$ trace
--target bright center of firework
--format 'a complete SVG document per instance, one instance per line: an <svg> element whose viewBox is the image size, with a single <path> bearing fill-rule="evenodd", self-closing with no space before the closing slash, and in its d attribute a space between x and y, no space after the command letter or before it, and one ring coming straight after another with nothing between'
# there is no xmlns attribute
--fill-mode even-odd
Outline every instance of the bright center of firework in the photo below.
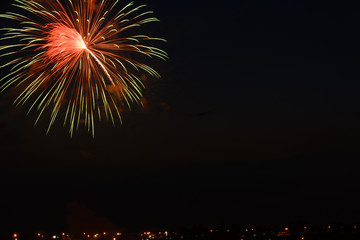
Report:
<svg viewBox="0 0 360 240"><path fill-rule="evenodd" d="M83 38L79 37L77 45L78 45L80 49L84 50L88 50L87 45L87 43Z"/></svg>
<svg viewBox="0 0 360 240"><path fill-rule="evenodd" d="M83 50L87 49L87 46L84 40L81 39L80 46L80 48L84 49Z"/></svg>
<svg viewBox="0 0 360 240"><path fill-rule="evenodd" d="M93 52L93 51L88 48L87 44L80 34L76 29L70 28L62 24L54 24L49 26L51 29L48 34L47 40L48 42L46 46L47 50L48 60L53 61L60 62L66 59L65 63L69 61L68 59L79 59L79 56L86 50L101 68L104 72L112 85L115 85L115 83L109 73L109 72L105 66Z"/></svg>
<svg viewBox="0 0 360 240"><path fill-rule="evenodd" d="M49 26L52 29L48 33L46 46L48 58L51 61L60 61L64 59L75 58L79 54L81 54L84 50L88 50L87 44L77 30L69 27L62 24L54 24Z"/></svg>

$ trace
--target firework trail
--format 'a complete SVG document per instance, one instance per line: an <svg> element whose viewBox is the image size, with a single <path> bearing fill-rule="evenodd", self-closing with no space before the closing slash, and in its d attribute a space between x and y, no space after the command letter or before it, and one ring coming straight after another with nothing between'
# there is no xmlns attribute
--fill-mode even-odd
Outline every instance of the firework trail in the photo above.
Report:
<svg viewBox="0 0 360 240"><path fill-rule="evenodd" d="M1 92L13 85L24 87L15 102L18 106L30 102L29 112L33 110L39 111L35 125L46 110L50 109L50 116L49 131L61 109L64 109L64 125L69 124L71 137L82 121L94 137L95 120L104 118L109 119L114 123L114 118L118 117L121 123L120 111L124 103L130 109L132 104L141 104L143 84L137 76L141 73L150 75L158 78L159 74L153 69L135 58L143 56L160 58L166 60L168 55L163 50L146 44L165 40L144 35L133 35L134 29L147 23L159 21L151 15L151 11L142 12L145 5L136 6L132 3L122 6L120 10L115 10L119 4L119 0L47 0L15 0L14 6L18 7L21 13L9 12L0 15L0 17L17 21L19 28L1 28L5 32L1 39L4 43L0 45L0 56L8 61L0 67L10 69L10 73L1 79ZM114 88L117 92L116 97L111 94Z"/></svg>

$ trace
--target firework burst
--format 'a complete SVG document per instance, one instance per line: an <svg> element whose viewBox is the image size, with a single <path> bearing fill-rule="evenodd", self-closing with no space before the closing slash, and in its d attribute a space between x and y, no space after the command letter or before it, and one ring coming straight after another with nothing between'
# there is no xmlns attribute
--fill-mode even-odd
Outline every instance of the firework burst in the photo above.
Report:
<svg viewBox="0 0 360 240"><path fill-rule="evenodd" d="M134 35L132 29L159 20L151 16L153 11L142 12L145 5L135 6L132 2L119 8L119 0L50 0L46 1L36 0L15 0L14 6L20 8L20 13L10 12L0 15L0 17L14 20L21 24L16 28L3 28L4 33L1 40L7 43L0 45L0 57L7 58L7 63L0 68L10 68L10 73L1 79L1 92L13 85L22 86L22 91L14 102L18 105L30 102L29 112L33 110L39 112L35 125L45 111L50 113L49 131L62 108L64 115L64 125L68 124L70 128L70 136L83 122L94 137L95 120L104 118L109 119L114 123L114 118L121 120L120 110L124 104L130 109L133 104L141 104L143 85L139 78L139 74L146 74L159 78L159 74L152 68L138 60L140 56L155 57L167 60L167 54L160 49L149 45L148 43L165 40L144 35ZM116 90L116 96L110 93Z"/></svg>

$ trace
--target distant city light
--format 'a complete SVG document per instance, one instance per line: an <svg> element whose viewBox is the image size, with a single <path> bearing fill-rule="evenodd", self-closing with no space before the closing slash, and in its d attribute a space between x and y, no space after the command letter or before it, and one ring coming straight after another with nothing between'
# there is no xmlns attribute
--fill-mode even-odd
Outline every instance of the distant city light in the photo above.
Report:
<svg viewBox="0 0 360 240"><path fill-rule="evenodd" d="M320 228L312 227L311 225L307 226L303 226L299 228L294 228L286 227L270 229L267 231L261 231L254 228L238 228L243 232L238 235L238 240L249 240L261 237L267 240L273 240L278 238L276 237L294 237L294 239L303 240L308 239L303 235L315 233L322 230L322 234L330 234L338 228L337 226L333 229L331 225L319 225ZM182 240L187 239L182 232L154 231L154 232L147 231L138 233L139 239L144 240L152 240L156 239L171 240ZM123 239L121 232L106 232L91 234L83 232L81 240L119 240ZM59 240L69 240L74 237L64 232L46 235L40 232L35 232L32 240L50 239ZM222 228L217 229L216 226L212 226L213 228L205 230L209 233L204 232L197 234L199 235L189 236L192 239L206 239L221 231L229 233L231 232L236 233L237 229L228 228L220 229ZM20 239L18 233L10 234L12 240L23 240L22 234ZM352 230L352 234L358 234L357 225L353 224L348 226ZM339 228L345 229L347 227L340 225ZM309 229L305 231L301 229Z"/></svg>

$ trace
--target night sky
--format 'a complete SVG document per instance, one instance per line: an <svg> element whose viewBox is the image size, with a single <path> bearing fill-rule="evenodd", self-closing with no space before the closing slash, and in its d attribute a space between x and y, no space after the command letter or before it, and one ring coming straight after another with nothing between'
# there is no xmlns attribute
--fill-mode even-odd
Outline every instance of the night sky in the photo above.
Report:
<svg viewBox="0 0 360 240"><path fill-rule="evenodd" d="M110 122L103 122L96 126L95 140L85 131L80 129L71 140L61 121L57 121L50 134L46 136L47 119L34 128L35 113L26 116L26 109L11 105L17 93L13 88L0 94L1 219L6 223L0 226L0 231L62 231L73 227L76 216L85 215L108 226L134 231L152 228L176 228L181 226L242 223L273 224L303 221L317 223L360 222L359 191L360 157L359 39L359 4L343 1L335 3L317 4L313 1L249 0L240 1L151 0L146 2L162 22L149 26L152 33L168 40L163 46L171 58L166 62L154 62L162 77L159 81L149 81L145 94L148 103L147 110L124 113L124 125L113 127ZM2 13L9 8L10 2L2 2Z"/></svg>

